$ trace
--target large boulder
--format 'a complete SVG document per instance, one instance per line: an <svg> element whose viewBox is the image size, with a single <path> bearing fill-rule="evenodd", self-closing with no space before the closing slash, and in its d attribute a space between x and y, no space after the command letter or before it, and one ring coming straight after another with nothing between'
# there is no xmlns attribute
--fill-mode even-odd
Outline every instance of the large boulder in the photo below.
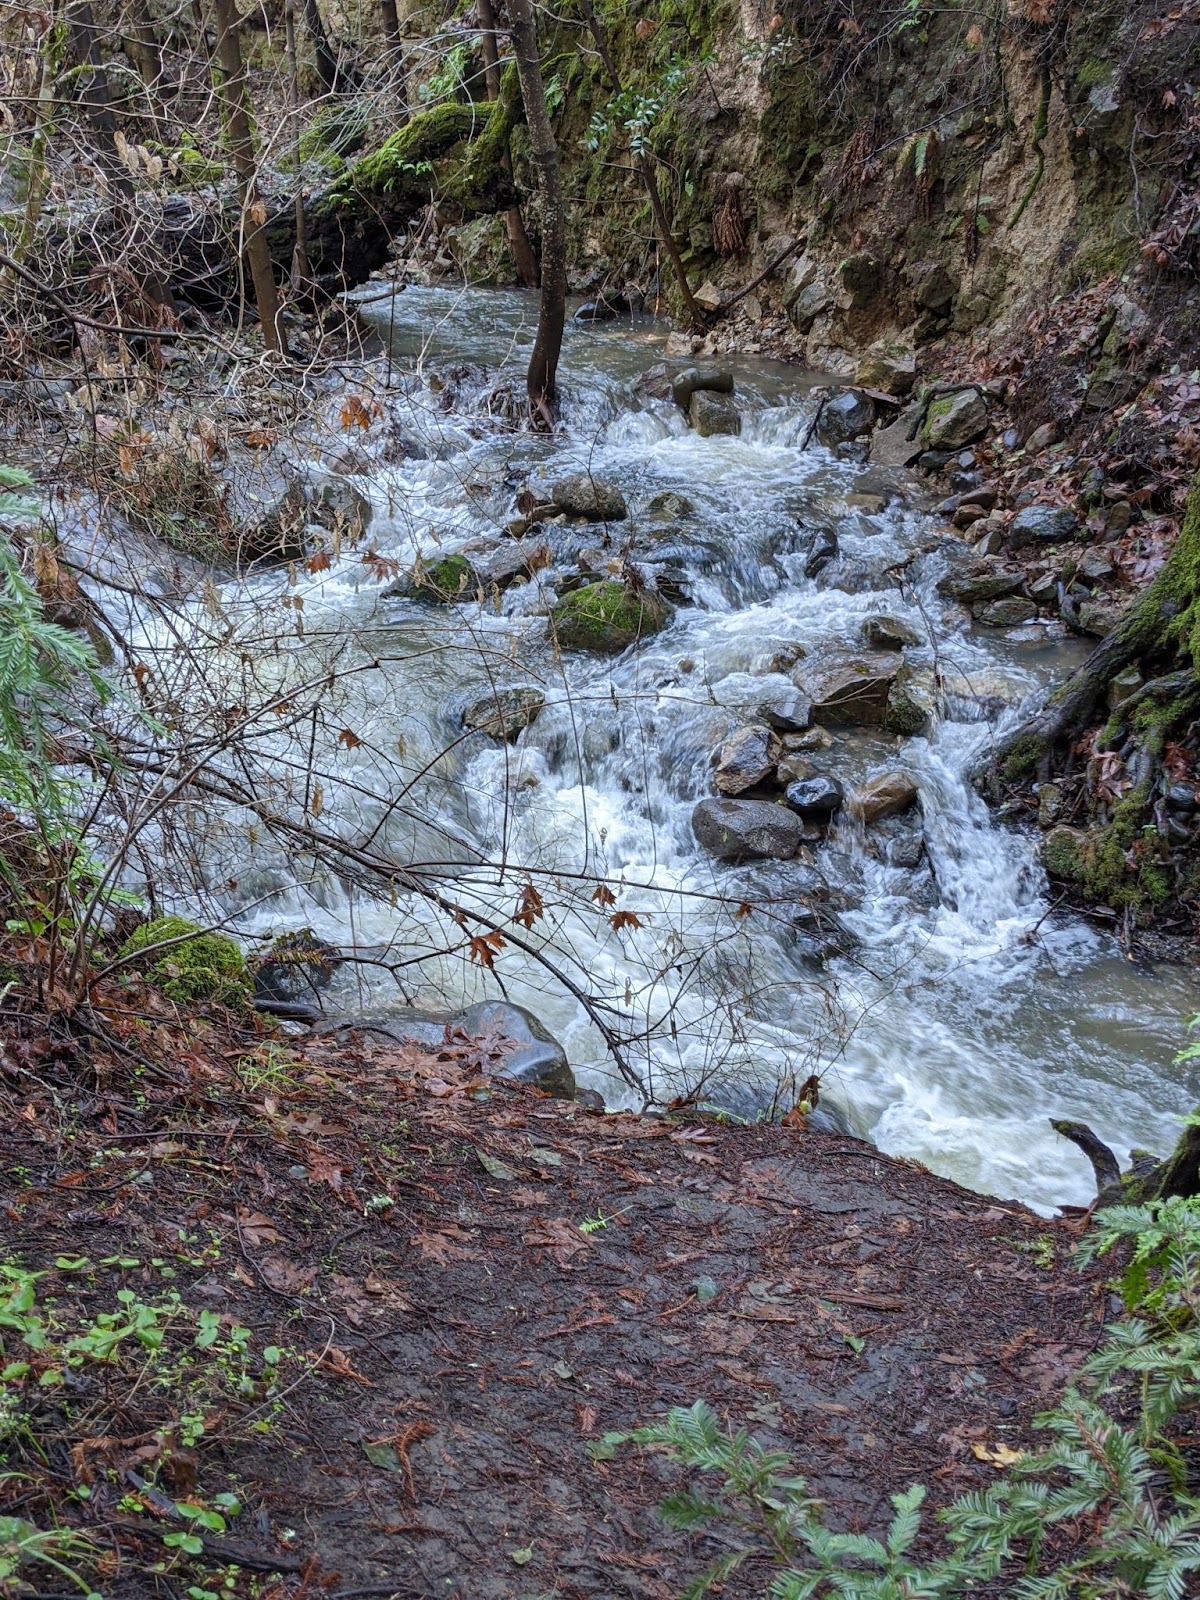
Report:
<svg viewBox="0 0 1200 1600"><path fill-rule="evenodd" d="M572 475L555 483L551 489L551 500L557 510L568 515L594 521L619 521L628 517L628 508L621 490L615 485L584 472Z"/></svg>
<svg viewBox="0 0 1200 1600"><path fill-rule="evenodd" d="M1079 523L1077 517L1066 508L1043 505L1029 505L1018 512L1008 528L1008 542L1011 549L1018 550L1037 543L1052 543L1070 541L1079 535Z"/></svg>
<svg viewBox="0 0 1200 1600"><path fill-rule="evenodd" d="M722 745L714 775L715 786L722 794L734 796L739 795L767 781L774 771L779 755L778 741L768 726L752 725L738 730Z"/></svg>
<svg viewBox="0 0 1200 1600"><path fill-rule="evenodd" d="M844 654L801 662L793 674L795 685L811 700L813 721L823 725L883 726L887 715L889 694L903 663L899 654L879 652L866 657Z"/></svg>
<svg viewBox="0 0 1200 1600"><path fill-rule="evenodd" d="M467 706L463 713L463 724L466 729L485 733L492 737L505 741L513 741L527 727L533 723L545 705L545 697L539 689L529 686L498 689L479 698Z"/></svg>
<svg viewBox="0 0 1200 1600"><path fill-rule="evenodd" d="M458 601L473 601L484 587L480 573L469 558L461 553L453 553L418 565L411 575L399 579L382 592L381 599L406 598L426 604L448 604Z"/></svg>
<svg viewBox="0 0 1200 1600"><path fill-rule="evenodd" d="M552 610L551 619L554 634L561 647L588 650L605 654L618 654L639 639L660 632L672 618L672 608L655 593L634 588L617 580L608 580L584 586L564 596Z"/></svg>
<svg viewBox="0 0 1200 1600"><path fill-rule="evenodd" d="M741 434L741 416L734 401L727 395L706 390L697 390L691 396L688 409L689 420L696 433L703 437Z"/></svg>
<svg viewBox="0 0 1200 1600"><path fill-rule="evenodd" d="M827 448L832 449L869 431L875 421L875 406L870 397L855 390L844 390L830 397L822 404L815 431L818 441Z"/></svg>
<svg viewBox="0 0 1200 1600"><path fill-rule="evenodd" d="M988 419L986 402L978 390L972 388L937 397L930 403L923 432L924 441L927 449L941 451L957 451L977 440L986 430Z"/></svg>
<svg viewBox="0 0 1200 1600"><path fill-rule="evenodd" d="M754 859L788 859L794 856L803 841L804 826L799 816L782 805L763 801L739 799L719 799L710 797L700 801L692 812L693 833L701 847L719 859L730 861Z"/></svg>

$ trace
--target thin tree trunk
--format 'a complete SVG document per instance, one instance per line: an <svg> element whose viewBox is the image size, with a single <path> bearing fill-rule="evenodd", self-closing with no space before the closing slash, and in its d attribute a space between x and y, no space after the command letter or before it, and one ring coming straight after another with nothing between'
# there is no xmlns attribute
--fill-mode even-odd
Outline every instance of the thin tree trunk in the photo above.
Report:
<svg viewBox="0 0 1200 1600"><path fill-rule="evenodd" d="M222 102L237 185L245 244L265 348L278 355L281 349L278 327L278 301L267 238L263 226L267 215L258 194L253 143L247 104L247 89L240 48L234 0L212 0L217 36L217 55L221 70L218 94Z"/></svg>
<svg viewBox="0 0 1200 1600"><path fill-rule="evenodd" d="M380 7L383 17L385 36L387 40L390 63L396 72L401 101L406 112L411 112L407 66L396 0L380 0Z"/></svg>
<svg viewBox="0 0 1200 1600"><path fill-rule="evenodd" d="M331 49L321 16L317 0L302 0L303 13L306 26L313 44L317 71L323 90L329 95L337 90L339 76L337 60Z"/></svg>
<svg viewBox="0 0 1200 1600"><path fill-rule="evenodd" d="M649 158L642 152L635 155L647 191L659 236L671 262L690 323L695 330L702 330L705 325L704 316L693 296L682 259L676 245L659 191L656 174ZM621 80L590 0L580 0L581 9L595 40L598 52L616 94L620 94L622 90Z"/></svg>
<svg viewBox="0 0 1200 1600"><path fill-rule="evenodd" d="M151 117L157 131L164 115L163 96L163 63L160 45L147 0L130 0L129 15L134 57L144 86Z"/></svg>
<svg viewBox="0 0 1200 1600"><path fill-rule="evenodd" d="M527 389L534 424L548 431L553 425L553 408L556 395L556 377L565 320L566 273L566 236L564 204L557 147L546 103L534 16L530 0L509 0L510 23L518 74L542 201L542 240L541 285L538 327L527 376Z"/></svg>
<svg viewBox="0 0 1200 1600"><path fill-rule="evenodd" d="M289 107L292 119L292 134L291 145L294 191L293 199L296 235L291 271L292 292L299 298L312 299L312 275L308 258L299 141L299 102L294 0L285 0L285 45L288 74Z"/></svg>
<svg viewBox="0 0 1200 1600"><path fill-rule="evenodd" d="M52 15L40 45L40 70L38 94L30 143L26 201L22 229L13 253L18 261L22 260L36 237L47 187L48 130L53 112L53 84L60 65L59 33L56 15Z"/></svg>
<svg viewBox="0 0 1200 1600"><path fill-rule="evenodd" d="M529 240L519 204L505 210L504 219L510 252L518 282L525 287L537 287L539 280L538 263ZM493 102L499 99L501 82L495 18L492 0L477 0L488 99ZM511 155L506 151L504 161L505 170L511 175L512 170Z"/></svg>

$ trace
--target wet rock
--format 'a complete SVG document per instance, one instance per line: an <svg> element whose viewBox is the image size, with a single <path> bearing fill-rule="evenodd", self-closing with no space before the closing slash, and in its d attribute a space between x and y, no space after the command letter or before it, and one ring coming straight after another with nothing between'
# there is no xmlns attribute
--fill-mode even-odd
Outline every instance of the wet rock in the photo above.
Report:
<svg viewBox="0 0 1200 1600"><path fill-rule="evenodd" d="M691 397L688 410L689 420L693 429L702 437L741 434L741 417L733 400L726 395L698 389Z"/></svg>
<svg viewBox="0 0 1200 1600"><path fill-rule="evenodd" d="M463 554L455 553L419 565L411 575L401 578L381 592L381 599L405 598L425 604L447 604L475 599L482 587L482 580L473 563Z"/></svg>
<svg viewBox="0 0 1200 1600"><path fill-rule="evenodd" d="M790 784L815 776L817 770L811 760L804 753L788 752L783 755L778 763L775 775L777 784L786 789Z"/></svg>
<svg viewBox="0 0 1200 1600"><path fill-rule="evenodd" d="M474 561L473 565L480 585L503 592L517 582L526 580L551 563L551 553L548 545L541 543L524 543L515 542L502 545L494 551Z"/></svg>
<svg viewBox="0 0 1200 1600"><path fill-rule="evenodd" d="M1047 605L1052 604L1056 597L1059 579L1057 573L1053 569L1030 580L1029 585L1029 595L1040 605Z"/></svg>
<svg viewBox="0 0 1200 1600"><path fill-rule="evenodd" d="M971 606L1015 594L1023 587L1025 579L1023 571L1016 569L1004 569L990 567L963 573L952 573L938 582L938 592L963 604Z"/></svg>
<svg viewBox="0 0 1200 1600"><path fill-rule="evenodd" d="M809 699L797 692L785 692L759 705L757 714L761 721L771 728L783 733L800 733L810 728L812 709Z"/></svg>
<svg viewBox="0 0 1200 1600"><path fill-rule="evenodd" d="M586 302L577 309L572 320L576 322L592 324L610 321L628 313L628 308L623 306L620 308L602 297L592 301Z"/></svg>
<svg viewBox="0 0 1200 1600"><path fill-rule="evenodd" d="M731 371L717 368L691 367L679 372L674 378L671 385L671 395L676 405L682 410L688 411L693 394L699 392L708 392L731 396L734 390L734 379Z"/></svg>
<svg viewBox="0 0 1200 1600"><path fill-rule="evenodd" d="M791 859L803 841L804 827L800 817L783 805L755 800L706 798L697 803L692 816L693 831L700 846L719 859L730 861L754 859Z"/></svg>
<svg viewBox="0 0 1200 1600"><path fill-rule="evenodd" d="M852 953L862 941L849 929L836 912L822 906L803 907L791 920L789 932L796 951L804 959L821 966L828 960Z"/></svg>
<svg viewBox="0 0 1200 1600"><path fill-rule="evenodd" d="M866 492L854 492L847 495L845 503L848 508L860 511L869 516L879 516L887 509L888 500L884 495Z"/></svg>
<svg viewBox="0 0 1200 1600"><path fill-rule="evenodd" d="M522 1007L501 1001L484 1001L471 1006L454 1018L454 1025L469 1035L499 1042L504 1052L502 1062L488 1067L490 1072L539 1089L554 1098L575 1099L577 1088L564 1048L535 1015Z"/></svg>
<svg viewBox="0 0 1200 1600"><path fill-rule="evenodd" d="M1004 532L1002 526L990 525L990 517L984 525L985 531L977 538L973 548L976 554L985 557L990 557L1000 554L1004 547ZM973 531L978 532L977 528Z"/></svg>
<svg viewBox="0 0 1200 1600"><path fill-rule="evenodd" d="M1033 430L1025 440L1024 449L1029 455L1036 455L1041 453L1058 443L1061 438L1061 432L1057 423L1052 421L1041 425Z"/></svg>
<svg viewBox="0 0 1200 1600"><path fill-rule="evenodd" d="M1012 596L993 600L973 607L973 615L976 621L986 626L1004 628L1021 626L1035 619L1037 615L1037 606L1033 601L1019 596Z"/></svg>
<svg viewBox="0 0 1200 1600"><path fill-rule="evenodd" d="M695 511L693 503L684 496L674 491L666 491L656 494L650 501L647 508L649 514L654 517L669 520L684 519L693 515Z"/></svg>
<svg viewBox="0 0 1200 1600"><path fill-rule="evenodd" d="M937 261L924 261L915 266L911 271L913 298L917 307L932 314L936 319L949 315L958 286L955 280L944 265Z"/></svg>
<svg viewBox="0 0 1200 1600"><path fill-rule="evenodd" d="M926 727L928 716L926 709L903 682L897 680L889 691L883 723L886 730L901 737L912 737L921 733Z"/></svg>
<svg viewBox="0 0 1200 1600"><path fill-rule="evenodd" d="M1200 808L1200 794L1194 784L1182 783L1172 785L1166 792L1164 799L1167 810L1179 815L1191 816Z"/></svg>
<svg viewBox="0 0 1200 1600"><path fill-rule="evenodd" d="M628 515L627 504L619 487L586 473L577 473L553 484L551 491L552 502L558 510L569 515L595 521L623 521Z"/></svg>
<svg viewBox="0 0 1200 1600"><path fill-rule="evenodd" d="M797 641L792 641L779 646L768 654L758 659L754 669L765 674L772 673L785 675L791 673L798 662L806 658L808 653L806 647Z"/></svg>
<svg viewBox="0 0 1200 1600"><path fill-rule="evenodd" d="M473 731L479 731L504 741L513 741L527 727L533 723L544 707L546 698L539 690L531 686L498 689L474 701L463 711L463 727Z"/></svg>
<svg viewBox="0 0 1200 1600"><path fill-rule="evenodd" d="M860 636L864 645L873 650L897 651L907 646L918 646L922 641L916 629L903 620L890 615L881 614L868 617L862 625Z"/></svg>
<svg viewBox="0 0 1200 1600"><path fill-rule="evenodd" d="M310 929L302 929L278 936L265 952L248 960L247 965L253 979L255 999L268 1002L294 1003L313 1000L326 988L345 959L343 952Z"/></svg>
<svg viewBox="0 0 1200 1600"><path fill-rule="evenodd" d="M813 721L825 725L879 726L885 721L889 693L903 662L900 656L881 653L866 657L841 655L814 662L802 662L793 675L795 685L811 700Z"/></svg>
<svg viewBox="0 0 1200 1600"><path fill-rule="evenodd" d="M862 309L870 305L879 293L881 284L881 270L879 262L868 252L858 251L842 261L838 270L844 292L843 303L850 309Z"/></svg>
<svg viewBox="0 0 1200 1600"><path fill-rule="evenodd" d="M834 296L826 280L819 274L796 292L788 308L788 316L799 332L808 333L819 318L834 305Z"/></svg>
<svg viewBox="0 0 1200 1600"><path fill-rule="evenodd" d="M930 404L923 432L924 441L929 449L955 451L979 438L986 430L988 419L987 405L977 389L968 389L935 398Z"/></svg>
<svg viewBox="0 0 1200 1600"><path fill-rule="evenodd" d="M1043 505L1029 505L1019 511L1009 526L1008 542L1011 549L1018 550L1037 543L1051 543L1072 540L1077 536L1079 529L1078 518L1066 508Z"/></svg>
<svg viewBox="0 0 1200 1600"><path fill-rule="evenodd" d="M821 822L826 821L842 807L845 799L845 791L840 781L829 774L817 774L800 778L788 784L785 793L785 802L789 808L805 820Z"/></svg>
<svg viewBox="0 0 1200 1600"><path fill-rule="evenodd" d="M660 632L671 619L672 609L660 596L648 591L638 591L620 581L609 580L582 587L563 597L551 612L552 629L560 647L587 650L605 654L617 654L639 639Z"/></svg>
<svg viewBox="0 0 1200 1600"><path fill-rule="evenodd" d="M817 726L798 734L784 734L781 741L785 750L791 752L805 752L822 751L832 748L835 742L834 738L825 728Z"/></svg>
<svg viewBox="0 0 1200 1600"><path fill-rule="evenodd" d="M911 777L903 771L893 770L871 779L856 792L852 808L869 824L885 818L905 814L917 803L918 789Z"/></svg>
<svg viewBox="0 0 1200 1600"><path fill-rule="evenodd" d="M916 355L910 347L884 340L871 345L860 359L856 374L858 384L897 396L907 395L913 388L916 375Z"/></svg>
<svg viewBox="0 0 1200 1600"><path fill-rule="evenodd" d="M762 725L752 725L736 731L722 746L714 775L715 786L721 793L732 796L739 795L767 781L773 774L780 749L769 727Z"/></svg>
<svg viewBox="0 0 1200 1600"><path fill-rule="evenodd" d="M922 827L901 817L888 817L880 820L875 826L870 844L871 852L887 865L912 871L919 866L925 854L925 842ZM909 885L906 890L916 902L922 904L937 905L936 889L931 882L926 886Z"/></svg>
<svg viewBox="0 0 1200 1600"><path fill-rule="evenodd" d="M853 390L844 390L827 399L822 406L815 430L816 437L821 444L830 449L859 437L872 427L875 417L875 406L868 396Z"/></svg>
<svg viewBox="0 0 1200 1600"><path fill-rule="evenodd" d="M806 578L813 579L839 554L839 546L836 533L831 528L820 528L813 533L805 563L804 572Z"/></svg>

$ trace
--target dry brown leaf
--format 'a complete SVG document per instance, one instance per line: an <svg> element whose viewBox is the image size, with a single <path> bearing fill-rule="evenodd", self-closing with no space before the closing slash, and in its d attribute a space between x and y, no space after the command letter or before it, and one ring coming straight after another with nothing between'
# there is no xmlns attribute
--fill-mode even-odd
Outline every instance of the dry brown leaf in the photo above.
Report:
<svg viewBox="0 0 1200 1600"><path fill-rule="evenodd" d="M269 1218L261 1213L248 1211L238 1207L237 1218L240 1234L247 1245L259 1245L265 1243L282 1242L283 1237Z"/></svg>

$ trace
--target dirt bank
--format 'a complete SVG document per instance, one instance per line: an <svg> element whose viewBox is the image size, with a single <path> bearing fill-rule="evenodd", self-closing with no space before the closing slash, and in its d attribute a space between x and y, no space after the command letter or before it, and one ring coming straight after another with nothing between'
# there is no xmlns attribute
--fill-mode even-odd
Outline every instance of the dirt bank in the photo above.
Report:
<svg viewBox="0 0 1200 1600"><path fill-rule="evenodd" d="M794 1450L838 1528L879 1528L892 1492L923 1481L936 1505L987 1482L1100 1337L1107 1299L1067 1261L1078 1227L973 1194L847 1137L779 1126L747 1129L682 1120L605 1116L478 1077L479 1055L461 1039L437 1055L347 1046L306 1049L205 1031L140 1085L116 1062L83 1059L27 1027L3 1041L3 1203L9 1260L44 1273L36 1292L58 1331L92 1323L124 1294L127 1315L179 1294L175 1328L205 1317L241 1388L193 1361L172 1334L149 1351L133 1339L100 1369L83 1360L60 1387L37 1388L61 1331L31 1355L3 1323L4 1354L29 1357L25 1425L10 1443L5 1511L86 1531L98 1549L85 1565L111 1599L221 1587L217 1568L238 1566L228 1595L248 1593L252 1572L273 1596L675 1596L716 1546L666 1534L653 1509L668 1475L651 1456L594 1460L589 1450L603 1435L704 1397L724 1416ZM192 1523L196 1554L179 1545L180 1507L225 1507L237 1496L220 1532ZM750 1570L727 1593L759 1592Z"/></svg>

